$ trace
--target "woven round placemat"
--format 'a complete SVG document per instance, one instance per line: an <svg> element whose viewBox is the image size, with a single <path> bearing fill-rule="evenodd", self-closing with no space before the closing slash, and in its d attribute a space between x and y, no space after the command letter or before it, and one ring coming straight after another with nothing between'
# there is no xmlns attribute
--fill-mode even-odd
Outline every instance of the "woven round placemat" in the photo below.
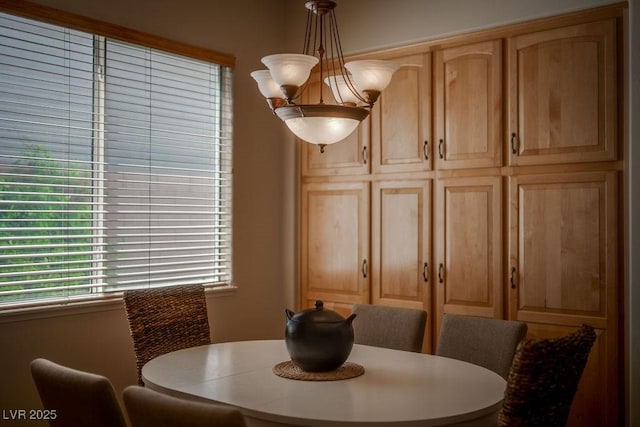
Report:
<svg viewBox="0 0 640 427"><path fill-rule="evenodd" d="M277 364L273 368L273 373L281 377L297 380L312 381L331 381L348 379L360 376L364 373L364 367L358 364L350 362L346 362L341 366L335 370L323 372L305 372L291 361L286 361Z"/></svg>

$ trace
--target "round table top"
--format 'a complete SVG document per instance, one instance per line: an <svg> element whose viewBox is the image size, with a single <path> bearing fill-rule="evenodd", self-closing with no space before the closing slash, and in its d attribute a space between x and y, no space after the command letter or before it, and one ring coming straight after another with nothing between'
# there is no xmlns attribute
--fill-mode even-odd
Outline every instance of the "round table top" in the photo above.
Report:
<svg viewBox="0 0 640 427"><path fill-rule="evenodd" d="M331 425L422 425L453 425L497 414L503 399L506 383L501 376L485 368L461 361L444 357L355 344L348 361L364 366L365 373L355 378L335 381L306 381L283 378L272 373L274 365L290 359L283 340L258 340L220 343L176 351L153 359L143 367L142 376L147 387L177 396L215 401L240 408L247 417L279 423L326 426Z"/></svg>

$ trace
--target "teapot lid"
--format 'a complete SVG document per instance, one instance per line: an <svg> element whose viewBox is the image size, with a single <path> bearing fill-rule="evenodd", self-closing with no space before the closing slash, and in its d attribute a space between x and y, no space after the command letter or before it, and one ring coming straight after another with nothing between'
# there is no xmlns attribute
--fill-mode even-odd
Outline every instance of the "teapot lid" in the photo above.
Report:
<svg viewBox="0 0 640 427"><path fill-rule="evenodd" d="M345 318L338 313L332 310L325 310L323 306L323 301L319 300L315 300L315 307L303 310L291 317L291 320L302 322L322 322L326 323L337 322L344 322Z"/></svg>

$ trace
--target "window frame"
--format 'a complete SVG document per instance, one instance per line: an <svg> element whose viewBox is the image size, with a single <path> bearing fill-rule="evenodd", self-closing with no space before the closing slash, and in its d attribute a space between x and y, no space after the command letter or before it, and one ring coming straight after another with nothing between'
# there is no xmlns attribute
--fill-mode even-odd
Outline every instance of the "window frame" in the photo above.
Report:
<svg viewBox="0 0 640 427"><path fill-rule="evenodd" d="M53 8L19 0L14 2L0 2L0 12L89 33L104 39L108 38L194 59L209 62L230 68L232 72L235 65L235 56L150 34ZM0 314L28 311L33 309L52 308L71 305L121 299L123 292L113 291L99 293L89 293L80 297L21 301L0 306ZM203 283L208 293L225 294L235 289L235 285L227 282L226 286L218 284L212 285Z"/></svg>

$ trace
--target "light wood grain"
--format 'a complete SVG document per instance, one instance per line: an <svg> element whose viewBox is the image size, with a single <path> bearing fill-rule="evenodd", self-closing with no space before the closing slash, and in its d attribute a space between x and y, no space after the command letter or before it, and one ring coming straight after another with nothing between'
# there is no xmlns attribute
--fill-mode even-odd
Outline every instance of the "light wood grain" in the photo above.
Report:
<svg viewBox="0 0 640 427"><path fill-rule="evenodd" d="M301 250L302 301L321 299L352 303L369 301L369 275L362 273L363 262L369 263L369 188L367 183L349 183L345 184L306 184L302 189Z"/></svg>
<svg viewBox="0 0 640 427"><path fill-rule="evenodd" d="M619 295L617 246L618 215L617 171L596 171L595 172L527 175L514 176L509 179L509 239L510 269L514 271L514 286L509 289L509 318L528 322L532 336L550 336L567 332L584 322L600 329L599 335L578 393L569 425L617 425L617 408L612 403L617 401L618 308Z"/></svg>
<svg viewBox="0 0 640 427"><path fill-rule="evenodd" d="M610 299L616 300L616 285L617 207L617 181L615 172L591 172L585 173L511 176L509 193L510 267L516 269L516 289L512 289L510 301L510 316L522 320L540 321L545 317L549 323L575 325L577 321L589 321L593 318L606 319L617 314L611 311Z"/></svg>
<svg viewBox="0 0 640 427"><path fill-rule="evenodd" d="M514 141L515 153L510 151L510 164L516 165L615 160L618 152L616 108L616 53L615 20L602 21L518 36L509 40L509 121L510 135L515 135Z"/></svg>
<svg viewBox="0 0 640 427"><path fill-rule="evenodd" d="M382 93L371 114L372 125L373 173L379 173L423 171L431 169L431 157L430 152L433 146L431 139L431 93L430 54L426 54L403 57L390 57L385 59L402 65L394 74L389 86Z"/></svg>
<svg viewBox="0 0 640 427"><path fill-rule="evenodd" d="M359 182L372 184L371 229L372 273L371 300L390 305L412 303L419 293L410 285L419 251L384 249L391 238L391 247L404 239L414 247L421 214L413 215L419 193L403 192L415 185L393 187L400 182L431 181L434 186L432 234L434 247L429 277L432 287L422 289L431 329L431 348L435 348L440 319L445 312L522 320L528 322L532 336L558 336L571 331L584 322L598 328L598 337L572 410L569 426L618 425L621 381L625 373L620 363L621 312L620 239L623 197L616 188L626 166L620 142L624 117L617 114L621 82L617 80L624 36L624 3L411 45L361 55L357 57L382 59L426 55L432 57L433 93L433 140L430 145L432 169L412 170L411 154L416 147L385 147L385 143L400 135L417 135L414 111L405 110L400 98L388 101L395 108L373 110L371 136L373 154L370 172L301 177L301 183L325 184ZM398 92L416 82L409 71L398 75ZM335 306L344 311L350 304L343 295L321 294L336 301ZM384 124L394 118L402 121L397 112L411 117L402 129ZM445 160L438 159L437 141L443 135ZM516 154L511 153L511 133L515 133ZM412 104L421 102L409 93L405 102ZM438 282L438 264L442 264L442 284ZM451 138L466 144L449 144Z"/></svg>
<svg viewBox="0 0 640 427"><path fill-rule="evenodd" d="M435 83L436 87L435 104L436 134L434 151L437 169L467 168L501 166L502 162L502 52L500 39L486 42L436 51L434 65Z"/></svg>
<svg viewBox="0 0 640 427"><path fill-rule="evenodd" d="M430 309L431 303L432 270L431 253L431 182L420 180L374 182L372 189L372 248L371 303L391 306L423 309L427 311L427 323L423 351L431 352L432 313Z"/></svg>
<svg viewBox="0 0 640 427"><path fill-rule="evenodd" d="M434 267L434 280L438 280L436 291L436 329L439 330L442 317L445 313L464 314L499 318L503 318L502 259L502 192L501 177L490 176L486 177L444 179L438 180L436 186L436 229L437 263ZM438 277L440 268L442 280Z"/></svg>

